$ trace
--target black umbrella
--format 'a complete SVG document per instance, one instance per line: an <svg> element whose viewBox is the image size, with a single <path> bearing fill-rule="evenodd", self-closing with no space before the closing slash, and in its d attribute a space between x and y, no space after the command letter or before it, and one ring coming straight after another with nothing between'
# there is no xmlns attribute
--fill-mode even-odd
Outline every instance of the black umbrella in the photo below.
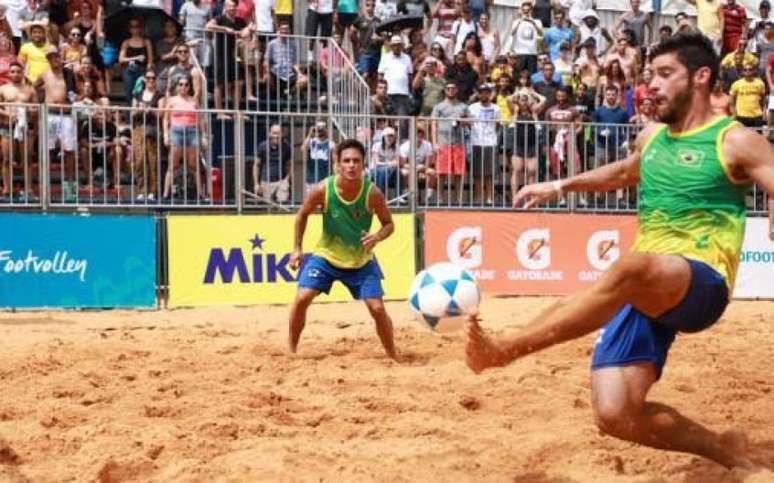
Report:
<svg viewBox="0 0 774 483"><path fill-rule="evenodd" d="M404 30L417 28L418 29L422 29L424 25L424 17L420 15L402 15L400 16L392 17L391 19L381 22L377 25L375 30L377 34L381 34L385 32L391 33Z"/></svg>
<svg viewBox="0 0 774 483"><path fill-rule="evenodd" d="M182 28L179 22L172 17L163 9L155 7L148 7L132 6L130 5L117 8L106 17L104 28L107 40L113 42L116 46L120 46L122 41L129 37L128 25L131 19L138 18L144 27L144 36L152 40L164 37L164 24L168 21L172 21L176 26L179 34Z"/></svg>

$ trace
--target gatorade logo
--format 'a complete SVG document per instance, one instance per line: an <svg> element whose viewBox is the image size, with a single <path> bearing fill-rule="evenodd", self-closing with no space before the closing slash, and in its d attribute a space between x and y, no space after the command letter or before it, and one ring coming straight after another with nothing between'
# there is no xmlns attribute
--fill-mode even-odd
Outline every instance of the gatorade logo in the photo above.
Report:
<svg viewBox="0 0 774 483"><path fill-rule="evenodd" d="M607 270L620 256L620 232L617 230L601 230L595 232L589 237L586 248L587 257L589 262L594 269L601 271Z"/></svg>
<svg viewBox="0 0 774 483"><path fill-rule="evenodd" d="M461 227L452 232L447 239L447 244L446 249L448 258L451 262L459 265L467 269L473 269L481 266L483 259L483 252L481 243L482 237L482 229L479 225L472 227Z"/></svg>
<svg viewBox="0 0 774 483"><path fill-rule="evenodd" d="M529 270L543 270L549 267L551 263L551 253L549 244L550 238L550 230L546 228L531 229L522 233L517 242L516 249L517 258L524 267Z"/></svg>
<svg viewBox="0 0 774 483"><path fill-rule="evenodd" d="M228 249L220 248L211 248L205 271L203 284L216 284L218 279L224 284L239 283L264 283L291 282L296 280L289 270L288 264L290 259L290 253L271 253L264 249L265 240L256 233L253 238L248 240L252 246L248 249L233 247Z"/></svg>

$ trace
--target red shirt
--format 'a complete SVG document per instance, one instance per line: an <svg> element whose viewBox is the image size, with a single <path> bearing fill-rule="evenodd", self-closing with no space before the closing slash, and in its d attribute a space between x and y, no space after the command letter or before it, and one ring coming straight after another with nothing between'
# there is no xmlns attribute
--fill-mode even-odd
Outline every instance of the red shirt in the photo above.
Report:
<svg viewBox="0 0 774 483"><path fill-rule="evenodd" d="M633 94L633 98L635 109L635 111L639 113L642 104L645 98L650 97L650 92L649 88L647 84L641 83L635 89Z"/></svg>
<svg viewBox="0 0 774 483"><path fill-rule="evenodd" d="M10 82L9 73L11 64L18 61L15 55L11 54L0 58L0 85L4 85Z"/></svg>
<svg viewBox="0 0 774 483"><path fill-rule="evenodd" d="M253 0L239 0L237 6L236 17L240 18L247 23L251 22L253 18L253 13L255 8Z"/></svg>
<svg viewBox="0 0 774 483"><path fill-rule="evenodd" d="M747 17L745 8L738 4L732 6L726 5L722 7L722 11L724 20L724 35L733 36L740 36L747 22Z"/></svg>

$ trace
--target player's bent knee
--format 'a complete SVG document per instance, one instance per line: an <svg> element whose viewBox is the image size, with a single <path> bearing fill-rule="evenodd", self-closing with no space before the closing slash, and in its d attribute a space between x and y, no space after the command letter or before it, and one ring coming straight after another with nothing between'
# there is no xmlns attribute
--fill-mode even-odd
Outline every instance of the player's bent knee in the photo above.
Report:
<svg viewBox="0 0 774 483"><path fill-rule="evenodd" d="M373 318L378 319L386 317L387 313L383 301L379 299L367 299L365 302L368 309Z"/></svg>
<svg viewBox="0 0 774 483"><path fill-rule="evenodd" d="M594 417L595 423L599 430L605 434L624 439L629 439L632 433L638 419L635 413L624 406L617 404L598 403L594 405Z"/></svg>
<svg viewBox="0 0 774 483"><path fill-rule="evenodd" d="M652 265L651 255L646 254L632 253L621 258L610 270L608 280L613 287L614 285L618 291L625 291L628 289L635 290L645 282L650 273Z"/></svg>

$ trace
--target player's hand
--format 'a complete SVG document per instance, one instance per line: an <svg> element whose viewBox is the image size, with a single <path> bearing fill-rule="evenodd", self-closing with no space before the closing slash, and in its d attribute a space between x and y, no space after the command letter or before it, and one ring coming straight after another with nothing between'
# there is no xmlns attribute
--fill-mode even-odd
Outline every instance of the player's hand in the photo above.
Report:
<svg viewBox="0 0 774 483"><path fill-rule="evenodd" d="M371 251L379 241L381 241L377 233L369 233L363 232L361 237L361 241L366 251Z"/></svg>
<svg viewBox="0 0 774 483"><path fill-rule="evenodd" d="M557 198L561 193L555 182L543 182L525 186L519 191L513 201L513 207L518 208L523 204L523 208L528 209L533 207L541 203Z"/></svg>
<svg viewBox="0 0 774 483"><path fill-rule="evenodd" d="M288 263L290 268L295 271L299 269L301 262L303 258L303 253L300 251L294 251L291 255Z"/></svg>

